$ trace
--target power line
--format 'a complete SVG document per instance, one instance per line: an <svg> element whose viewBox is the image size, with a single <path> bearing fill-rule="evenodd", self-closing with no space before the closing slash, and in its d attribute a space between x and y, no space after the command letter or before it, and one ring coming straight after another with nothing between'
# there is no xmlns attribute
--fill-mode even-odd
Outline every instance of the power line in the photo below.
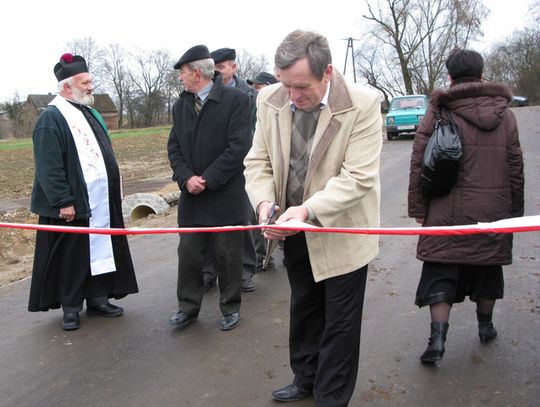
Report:
<svg viewBox="0 0 540 407"><path fill-rule="evenodd" d="M346 52L345 59L343 74L344 75L346 74L346 70L349 52L349 48L351 51L353 74L354 82L356 83L357 82L356 75L355 62L354 47L353 42L358 39L353 39L352 37L348 37L350 38L342 39L347 41L347 48Z"/></svg>

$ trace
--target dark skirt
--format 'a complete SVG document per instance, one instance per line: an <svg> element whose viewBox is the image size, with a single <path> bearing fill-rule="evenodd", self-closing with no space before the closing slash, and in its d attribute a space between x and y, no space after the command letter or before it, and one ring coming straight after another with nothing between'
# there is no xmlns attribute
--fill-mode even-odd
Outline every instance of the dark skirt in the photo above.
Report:
<svg viewBox="0 0 540 407"><path fill-rule="evenodd" d="M464 302L465 296L469 296L470 300L475 302L479 299L499 299L503 298L504 292L504 281L503 277L502 266L498 265L494 266L485 266L458 264L448 264L428 262L424 262L421 276L417 290L415 304L420 307L443 302L450 304Z"/></svg>
<svg viewBox="0 0 540 407"><path fill-rule="evenodd" d="M112 236L113 250L116 267L115 272L92 276L90 270L89 238L87 234L64 233L41 231L37 232L28 311L45 311L63 306L77 307L83 304L84 299L98 297L121 298L129 294L138 292L138 288L131 257L126 236ZM68 223L64 221L40 216L38 223L44 225L72 226L87 227L88 221L75 221Z"/></svg>

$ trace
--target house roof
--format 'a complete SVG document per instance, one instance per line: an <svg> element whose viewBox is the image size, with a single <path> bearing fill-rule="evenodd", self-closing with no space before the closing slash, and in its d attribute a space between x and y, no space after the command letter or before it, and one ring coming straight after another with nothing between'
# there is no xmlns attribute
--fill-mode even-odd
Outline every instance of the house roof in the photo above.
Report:
<svg viewBox="0 0 540 407"><path fill-rule="evenodd" d="M108 94L94 94L94 108L102 114L107 113L118 113L118 110L115 105L111 98ZM27 102L32 103L39 112L45 109L48 105L54 98L56 95L51 94L41 95L34 94L30 94L28 97Z"/></svg>

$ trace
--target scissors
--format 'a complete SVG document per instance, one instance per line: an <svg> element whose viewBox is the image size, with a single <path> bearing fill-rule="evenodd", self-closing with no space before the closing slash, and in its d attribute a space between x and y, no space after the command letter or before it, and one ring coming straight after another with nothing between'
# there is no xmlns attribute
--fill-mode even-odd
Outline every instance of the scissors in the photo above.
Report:
<svg viewBox="0 0 540 407"><path fill-rule="evenodd" d="M279 214L280 213L276 210L277 204L273 202L268 212L268 216L266 220L263 224L265 225L269 225L275 223L276 220ZM268 263L270 259L270 255L272 248L272 241L268 239L266 245L266 254L263 263L263 270L266 270ZM264 233L264 229L260 232Z"/></svg>
<svg viewBox="0 0 540 407"><path fill-rule="evenodd" d="M268 212L268 216L266 220L263 224L265 225L269 225L275 223L276 220L278 215L278 211L276 211L277 204L274 202L273 202Z"/></svg>

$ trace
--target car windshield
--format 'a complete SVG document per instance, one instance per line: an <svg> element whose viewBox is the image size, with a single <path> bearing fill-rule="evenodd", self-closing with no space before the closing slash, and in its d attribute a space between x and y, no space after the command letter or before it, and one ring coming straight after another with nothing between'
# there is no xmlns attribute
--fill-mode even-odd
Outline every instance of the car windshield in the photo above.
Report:
<svg viewBox="0 0 540 407"><path fill-rule="evenodd" d="M392 100L390 110L398 110L419 109L425 109L425 99L420 97L411 97L409 98L401 98Z"/></svg>

